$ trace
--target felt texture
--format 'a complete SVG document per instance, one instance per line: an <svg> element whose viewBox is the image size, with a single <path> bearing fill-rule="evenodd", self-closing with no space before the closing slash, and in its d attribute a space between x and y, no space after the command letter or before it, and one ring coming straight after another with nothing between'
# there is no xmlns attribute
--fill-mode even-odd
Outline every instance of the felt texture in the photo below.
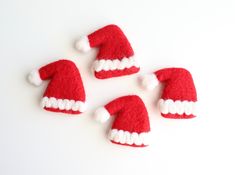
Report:
<svg viewBox="0 0 235 175"><path fill-rule="evenodd" d="M115 70L103 71L105 70L98 72L96 72L94 73L96 78L101 79L105 79L109 78L122 76L126 75L130 75L139 71L141 69L138 67L133 66L130 68L126 68L122 70Z"/></svg>
<svg viewBox="0 0 235 175"><path fill-rule="evenodd" d="M99 52L97 56L97 59L120 59L126 57L130 57L134 55L134 52L127 38L120 28L116 25L111 24L104 27L96 31L89 35L88 36L90 47L99 47Z"/></svg>
<svg viewBox="0 0 235 175"><path fill-rule="evenodd" d="M48 98L53 97L56 99L65 99L77 101L85 102L85 91L83 85L82 79L79 71L75 64L71 61L67 60L59 60L42 67L39 70L40 77L42 80L46 80L50 79L50 81L45 92L43 96ZM81 113L80 111L66 110L67 109L62 110L58 108L48 107L44 107L45 110L56 112L60 112L72 114L77 114Z"/></svg>
<svg viewBox="0 0 235 175"><path fill-rule="evenodd" d="M121 29L116 25L111 24L113 25L108 25L96 31L89 35L88 36L89 43L91 48L96 47L100 48L97 56L97 60L113 60L117 59L122 60L123 58L127 58L128 59L134 55L134 52L127 38ZM133 66L132 67L128 67L122 70L113 70L105 71L105 70L97 72L95 70L95 74L96 78L102 79L121 76L133 74L138 72L139 71L139 67Z"/></svg>
<svg viewBox="0 0 235 175"><path fill-rule="evenodd" d="M162 69L155 72L154 73L159 81L165 84L164 85L164 86L162 94L161 99L166 100L170 99L174 101L181 101L192 102L196 102L197 100L197 95L196 90L193 79L191 73L187 70L183 68L164 68L166 69ZM162 116L167 118L171 118L178 119L183 118L181 119L192 118L196 116L194 114L190 114L188 115L184 113L180 115L176 113L177 114L165 114L161 113Z"/></svg>
<svg viewBox="0 0 235 175"><path fill-rule="evenodd" d="M115 144L124 146L137 147L137 148L140 147L141 148L142 147L146 147L148 145L140 144L142 145L137 145L133 143L132 145L119 143L116 142L111 140L112 143Z"/></svg>
<svg viewBox="0 0 235 175"><path fill-rule="evenodd" d="M44 107L45 110L53 112L58 112L70 114L80 114L81 112L80 111L66 110L65 109L63 110L52 108Z"/></svg>
<svg viewBox="0 0 235 175"><path fill-rule="evenodd" d="M112 129L127 131L131 133L138 133L136 134L144 133L148 133L150 130L150 126L148 114L145 105L139 96L135 95L128 95L130 96L126 96L120 97L110 102L104 106L110 114L110 115L114 115L116 116L112 126ZM143 144L139 145L132 144L128 146L133 146L137 147L142 146L147 146ZM116 141L111 141L114 142ZM122 143L117 143L120 144Z"/></svg>
<svg viewBox="0 0 235 175"><path fill-rule="evenodd" d="M171 113L165 114L161 113L161 114L164 118L175 119L190 119L196 117L196 116L192 114L188 115L184 114L186 113L179 115L181 114L169 114Z"/></svg>

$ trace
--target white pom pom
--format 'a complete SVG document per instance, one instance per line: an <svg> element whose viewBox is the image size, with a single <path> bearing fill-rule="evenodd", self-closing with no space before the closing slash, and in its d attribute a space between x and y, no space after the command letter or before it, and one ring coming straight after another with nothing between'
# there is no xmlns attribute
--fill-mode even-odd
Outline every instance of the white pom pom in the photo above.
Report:
<svg viewBox="0 0 235 175"><path fill-rule="evenodd" d="M141 84L143 87L144 88L148 90L153 90L159 83L159 82L155 74L148 74L141 77Z"/></svg>
<svg viewBox="0 0 235 175"><path fill-rule="evenodd" d="M91 48L89 42L89 40L87 36L80 38L77 42L76 40L75 47L76 49L82 52L86 52L90 50Z"/></svg>
<svg viewBox="0 0 235 175"><path fill-rule="evenodd" d="M103 107L98 108L95 112L94 115L95 120L102 123L106 122L110 117L110 115L108 111Z"/></svg>
<svg viewBox="0 0 235 175"><path fill-rule="evenodd" d="M36 86L37 86L41 85L42 81L41 77L40 79L40 75L38 71L39 70L33 70L29 73L28 77L28 81L32 84Z"/></svg>

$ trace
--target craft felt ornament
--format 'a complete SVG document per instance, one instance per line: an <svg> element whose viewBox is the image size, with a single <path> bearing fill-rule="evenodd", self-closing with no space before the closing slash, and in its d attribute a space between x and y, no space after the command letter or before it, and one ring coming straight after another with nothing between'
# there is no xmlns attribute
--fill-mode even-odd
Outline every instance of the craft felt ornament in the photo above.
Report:
<svg viewBox="0 0 235 175"><path fill-rule="evenodd" d="M126 36L118 26L114 25L108 25L92 33L87 36L80 38L76 43L75 47L80 51L86 52L95 47L99 48L99 51L96 60L93 64L94 73L96 78L103 79L133 74L138 72L140 68L134 56L134 52Z"/></svg>
<svg viewBox="0 0 235 175"><path fill-rule="evenodd" d="M140 97L135 95L126 96L120 97L110 102L103 107L99 108L95 111L94 116L97 121L103 122L107 121L112 114L116 116L113 123L112 128L109 133L108 137L110 141L114 143L128 146L139 147L143 147L149 145L149 137L150 127L148 113L144 104Z"/></svg>
<svg viewBox="0 0 235 175"><path fill-rule="evenodd" d="M159 82L165 83L164 84L164 86L161 98L159 102L160 111L162 116L167 118L182 119L192 118L196 116L196 111L195 111L197 99L197 95L193 79L189 71L183 68L166 68L157 71L152 74L146 75L142 77L142 84L145 88L150 90L157 86Z"/></svg>
<svg viewBox="0 0 235 175"><path fill-rule="evenodd" d="M54 62L42 67L37 70L33 70L28 76L29 82L39 87L43 80L51 79L41 101L41 104L43 108L49 111L58 112L73 114L78 114L83 112L86 110L85 97L85 93L82 80L78 69L75 64L71 61L67 60L61 60Z"/></svg>

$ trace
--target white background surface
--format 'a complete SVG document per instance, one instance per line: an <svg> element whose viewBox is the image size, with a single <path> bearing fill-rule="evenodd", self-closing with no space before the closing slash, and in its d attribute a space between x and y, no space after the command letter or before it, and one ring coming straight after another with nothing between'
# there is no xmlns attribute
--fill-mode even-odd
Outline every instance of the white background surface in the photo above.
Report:
<svg viewBox="0 0 235 175"><path fill-rule="evenodd" d="M28 0L0 0L0 58L1 62L0 75L0 98L0 175L7 175L65 175L130 174L141 175L146 174L157 175L179 175L218 174L235 175L235 145L234 141L235 125L234 103L235 47L235 2L231 0L202 0L192 1L188 0L142 1L134 1L120 0L116 1L104 0L96 1L82 0L40 0L36 1ZM38 105L47 83L40 87L36 88L30 85L26 80L27 73L32 69L61 58L66 58L75 61L82 75L89 105L89 110L82 115L74 116L44 111ZM135 75L107 80L96 80L90 70L91 63L95 60L95 50L87 54L80 54L73 48L73 44L76 39L110 23L118 24L128 37L133 47L141 65L141 72ZM159 114L156 103L160 89L149 92L144 91L137 86L137 77L141 74L169 66L178 66L188 68L193 75L197 89L199 101L199 108L198 117L191 120L171 120L162 118ZM92 120L92 112L98 107L117 97L128 94L137 94L141 96L146 104L150 117L153 141L150 147L139 149L112 144L105 138L111 123L99 124Z"/></svg>

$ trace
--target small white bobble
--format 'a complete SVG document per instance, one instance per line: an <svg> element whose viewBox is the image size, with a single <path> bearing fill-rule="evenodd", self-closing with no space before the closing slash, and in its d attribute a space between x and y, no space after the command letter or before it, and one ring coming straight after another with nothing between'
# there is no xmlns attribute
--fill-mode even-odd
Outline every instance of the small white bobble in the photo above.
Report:
<svg viewBox="0 0 235 175"><path fill-rule="evenodd" d="M75 44L76 49L82 52L86 52L90 50L91 48L89 42L89 40L87 36L83 36L85 37L81 37Z"/></svg>
<svg viewBox="0 0 235 175"><path fill-rule="evenodd" d="M103 123L107 121L110 117L110 115L108 111L103 107L99 108L94 112L94 117L96 121Z"/></svg>
<svg viewBox="0 0 235 175"><path fill-rule="evenodd" d="M145 75L141 77L140 76L141 82L141 84L144 89L149 90L153 90L159 83L159 82L156 76L154 75L156 74L147 74L149 75Z"/></svg>
<svg viewBox="0 0 235 175"><path fill-rule="evenodd" d="M28 81L32 84L36 86L38 86L42 84L42 79L40 77L39 71L37 70L33 70L29 73L28 77Z"/></svg>

